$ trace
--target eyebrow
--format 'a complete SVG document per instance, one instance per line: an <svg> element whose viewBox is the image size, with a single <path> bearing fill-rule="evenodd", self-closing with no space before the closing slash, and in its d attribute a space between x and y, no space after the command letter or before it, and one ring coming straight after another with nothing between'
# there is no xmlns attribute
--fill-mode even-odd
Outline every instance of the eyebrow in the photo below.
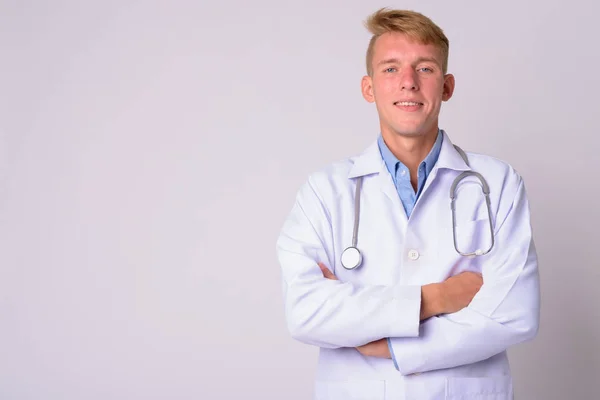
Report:
<svg viewBox="0 0 600 400"><path fill-rule="evenodd" d="M416 64L424 62L432 62L439 66L440 64L435 58L429 57L419 57L415 62ZM399 59L395 58L389 58L391 59L386 59L381 61L376 65L380 66L386 64L391 64L396 63L394 64L399 64L401 63Z"/></svg>

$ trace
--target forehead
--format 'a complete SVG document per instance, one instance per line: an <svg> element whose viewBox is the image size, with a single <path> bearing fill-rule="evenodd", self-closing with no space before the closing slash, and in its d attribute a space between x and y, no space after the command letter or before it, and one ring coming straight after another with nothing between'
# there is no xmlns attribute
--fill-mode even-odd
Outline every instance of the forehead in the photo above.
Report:
<svg viewBox="0 0 600 400"><path fill-rule="evenodd" d="M376 39L373 49L373 58L372 63L375 65L382 60L391 59L397 59L403 61L408 61L421 58L435 58L441 66L442 58L441 51L434 44L424 44L404 34L396 32L387 32Z"/></svg>

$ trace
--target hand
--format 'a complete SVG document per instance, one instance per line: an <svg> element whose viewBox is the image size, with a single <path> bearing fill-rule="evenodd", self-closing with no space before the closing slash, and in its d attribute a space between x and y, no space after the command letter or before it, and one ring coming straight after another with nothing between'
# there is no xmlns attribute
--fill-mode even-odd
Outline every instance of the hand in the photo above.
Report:
<svg viewBox="0 0 600 400"><path fill-rule="evenodd" d="M355 347L362 355L367 356L391 359L391 355L389 349L388 342L387 344L387 339L384 338L379 340L371 342L361 346Z"/></svg>
<svg viewBox="0 0 600 400"><path fill-rule="evenodd" d="M451 277L442 282L440 286L441 290L441 301L443 313L454 313L468 306L469 304L480 289L483 283L482 274L467 271Z"/></svg>
<svg viewBox="0 0 600 400"><path fill-rule="evenodd" d="M361 346L355 348L362 354L366 356L378 357L385 358L391 358L388 345L386 339L379 339L381 340L374 341ZM338 280L338 278L327 268L325 264L319 262L318 265L322 272L323 276L327 279L334 280Z"/></svg>
<svg viewBox="0 0 600 400"><path fill-rule="evenodd" d="M322 263L320 262L319 261L318 265L320 268L323 274L323 275L326 279L337 280L339 279Z"/></svg>

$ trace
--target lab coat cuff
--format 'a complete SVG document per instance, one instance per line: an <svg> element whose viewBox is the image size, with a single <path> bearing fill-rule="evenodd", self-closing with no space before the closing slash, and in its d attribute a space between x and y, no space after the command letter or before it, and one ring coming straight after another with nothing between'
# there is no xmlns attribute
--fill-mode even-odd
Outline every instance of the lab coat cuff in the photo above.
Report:
<svg viewBox="0 0 600 400"><path fill-rule="evenodd" d="M403 285L397 287L394 296L396 304L395 311L395 318L392 318L390 330L390 334L385 336L392 337L417 337L419 334L421 299L421 286L413 285Z"/></svg>
<svg viewBox="0 0 600 400"><path fill-rule="evenodd" d="M425 353L424 353L420 342L422 338L390 338L389 341L390 352L393 358L395 368L403 375L409 375L419 371L426 364Z"/></svg>

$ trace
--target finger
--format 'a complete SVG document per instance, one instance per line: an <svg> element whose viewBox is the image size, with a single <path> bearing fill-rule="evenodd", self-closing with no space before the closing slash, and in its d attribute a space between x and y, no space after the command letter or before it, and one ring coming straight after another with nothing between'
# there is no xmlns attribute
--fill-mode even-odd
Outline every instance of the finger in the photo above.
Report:
<svg viewBox="0 0 600 400"><path fill-rule="evenodd" d="M477 272L473 272L472 275L478 283L479 282L483 283L483 277L481 273Z"/></svg>
<svg viewBox="0 0 600 400"><path fill-rule="evenodd" d="M318 263L319 266L322 272L325 277L330 277L332 274L330 270L322 263Z"/></svg>
<svg viewBox="0 0 600 400"><path fill-rule="evenodd" d="M322 263L318 263L319 266L325 278L330 279L337 279L337 277Z"/></svg>
<svg viewBox="0 0 600 400"><path fill-rule="evenodd" d="M319 262L318 265L324 276L328 273L329 273L329 271L328 269L323 263Z"/></svg>

